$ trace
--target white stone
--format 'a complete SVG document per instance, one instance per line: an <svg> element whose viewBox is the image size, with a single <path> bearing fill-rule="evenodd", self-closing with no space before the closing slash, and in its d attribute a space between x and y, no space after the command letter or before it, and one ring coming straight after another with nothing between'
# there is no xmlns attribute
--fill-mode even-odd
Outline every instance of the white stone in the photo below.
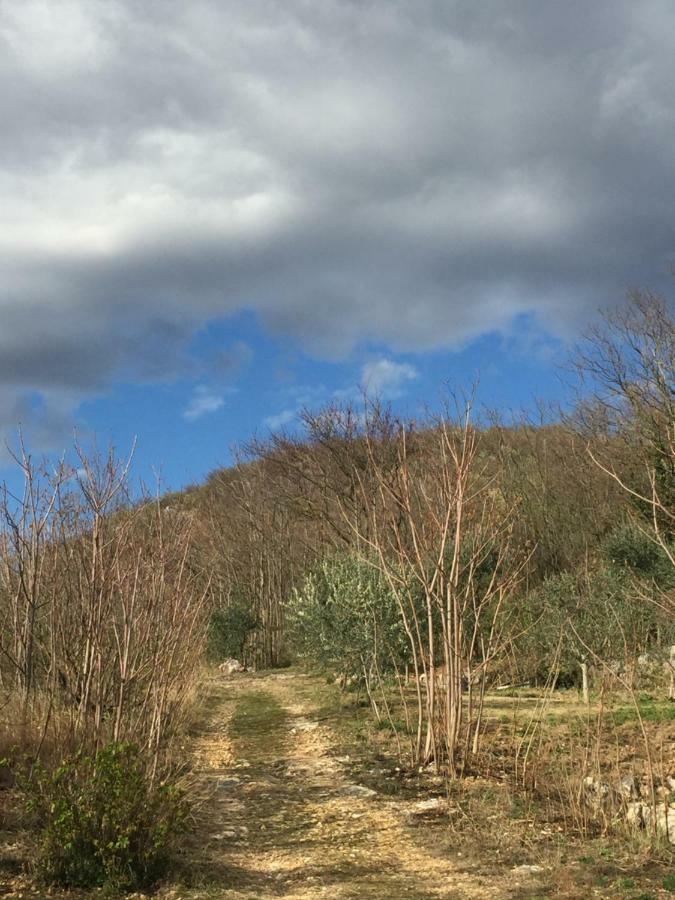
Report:
<svg viewBox="0 0 675 900"><path fill-rule="evenodd" d="M359 799L368 799L376 796L376 791L361 785L353 784L349 784L340 788L337 793L343 796L351 797Z"/></svg>
<svg viewBox="0 0 675 900"><path fill-rule="evenodd" d="M414 815L423 815L427 813L443 811L447 808L447 802L445 798L436 797L420 801L414 804L410 811Z"/></svg>

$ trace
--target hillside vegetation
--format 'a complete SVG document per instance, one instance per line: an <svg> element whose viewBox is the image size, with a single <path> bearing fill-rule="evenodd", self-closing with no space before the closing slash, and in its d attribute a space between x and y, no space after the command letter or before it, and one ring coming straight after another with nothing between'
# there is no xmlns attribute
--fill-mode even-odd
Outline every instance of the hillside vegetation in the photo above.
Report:
<svg viewBox="0 0 675 900"><path fill-rule="evenodd" d="M506 423L475 408L470 395L448 395L439 411L419 420L403 419L377 400L304 411L301 434L278 434L243 448L238 465L215 472L200 486L157 499L130 500L128 464L80 455L78 471L34 463L26 449L16 455L26 488L21 496L4 493L0 516L0 792L13 800L0 810L0 830L35 835L39 875L68 884L151 886L168 872L190 818L183 788L190 764L189 736L202 664L236 656L251 670L299 663L339 684L355 717L364 698L384 752L402 772L429 772L461 792L471 778L498 782L538 805L564 833L643 840L650 853L668 853L669 835L675 844L675 653L675 323L664 300L637 294L628 308L604 319L575 357L579 388L569 414ZM104 796L82 786L108 784L121 802L120 827L99 846ZM127 833L121 820L136 817L116 761L123 757L152 816ZM86 865L64 857L63 845L74 846ZM148 850L147 832L159 834L155 855ZM36 802L36 792L53 796L52 805Z"/></svg>

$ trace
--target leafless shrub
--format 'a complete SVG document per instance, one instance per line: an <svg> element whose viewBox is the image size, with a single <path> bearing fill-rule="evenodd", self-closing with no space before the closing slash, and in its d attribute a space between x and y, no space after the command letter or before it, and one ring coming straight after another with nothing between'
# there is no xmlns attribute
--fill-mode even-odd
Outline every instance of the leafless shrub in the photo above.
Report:
<svg viewBox="0 0 675 900"><path fill-rule="evenodd" d="M6 488L0 506L0 686L6 699L0 706L0 731L6 744L15 734L22 749L37 756L47 743L63 750L77 745L96 749L107 741L135 740L155 767L168 737L174 732L202 652L208 580L190 558L193 518L189 513L165 511L148 497L132 500L129 483L130 458L121 463L111 451L106 457L89 457L77 447L77 473L62 464L55 469L34 462L22 445L16 459L23 477L23 494L15 497Z"/></svg>

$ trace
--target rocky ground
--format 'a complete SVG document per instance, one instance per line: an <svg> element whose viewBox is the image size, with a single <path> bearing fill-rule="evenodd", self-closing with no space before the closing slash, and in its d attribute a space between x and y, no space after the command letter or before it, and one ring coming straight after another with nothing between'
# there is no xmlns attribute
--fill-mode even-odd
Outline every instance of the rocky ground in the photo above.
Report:
<svg viewBox="0 0 675 900"><path fill-rule="evenodd" d="M377 746L354 730L355 706L341 709L335 691L317 678L295 671L221 678L210 683L208 723L196 742L195 752L202 781L204 822L210 826L193 862L206 883L184 895L195 900L214 898L247 900L283 897L292 900L367 898L447 898L633 897L642 900L666 895L659 867L651 874L636 856L628 866L603 842L568 847L552 829L540 831L535 819L510 798L505 787L476 784L481 800L476 806L448 795L442 777L430 775L407 778L395 768L395 760L377 753ZM635 872L643 872L651 890L645 892ZM474 808L484 819L471 821ZM495 791L487 806L482 800Z"/></svg>
<svg viewBox="0 0 675 900"><path fill-rule="evenodd" d="M163 900L252 900L329 898L335 900L466 898L622 897L638 900L672 896L667 866L634 848L626 851L601 839L577 842L546 824L498 779L479 780L450 792L441 776L401 772L383 749L391 738L373 731L372 718L352 702L342 706L336 689L318 678L293 670L211 677L205 683L202 725L193 736L193 766L190 790L195 801L194 834L186 845L179 875L155 895ZM13 898L84 896L41 890L19 875L3 879L0 865L0 893ZM364 736L358 723L371 730Z"/></svg>
<svg viewBox="0 0 675 900"><path fill-rule="evenodd" d="M461 866L439 854L425 840L425 829L415 828L410 820L438 814L448 804L443 800L403 801L386 796L350 778L351 758L339 755L329 722L319 718L314 695L302 674L284 672L265 676L235 678L214 690L223 694L213 705L208 729L198 741L197 751L207 789L212 793L210 819L212 826L207 857L200 862L205 872L221 870L223 889L192 892L192 896L235 898L304 898L420 898L515 897L521 880L539 877L530 870L510 874L502 883L464 871Z"/></svg>

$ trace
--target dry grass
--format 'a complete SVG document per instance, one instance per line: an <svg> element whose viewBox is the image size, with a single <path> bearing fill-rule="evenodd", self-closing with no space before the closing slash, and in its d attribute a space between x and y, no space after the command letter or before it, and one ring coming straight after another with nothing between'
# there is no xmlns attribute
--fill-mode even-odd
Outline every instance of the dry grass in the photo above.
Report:
<svg viewBox="0 0 675 900"><path fill-rule="evenodd" d="M73 751L77 744L74 727L74 712L72 708L57 705L46 693L36 692L31 699L30 706L26 709L23 699L17 692L5 696L0 707L0 758L15 764L33 760L39 757L47 767Z"/></svg>
<svg viewBox="0 0 675 900"><path fill-rule="evenodd" d="M641 733L636 717L628 715L626 698L615 697L611 708L596 701L588 710L568 691L542 707L537 691L507 698L499 694L489 698L485 751L469 778L452 784L430 771L413 771L398 763L392 731L377 727L368 709L323 680L293 671L222 679L207 677L193 698L194 715L202 720L192 739L191 795L195 801L195 834L186 842L181 882L164 888L158 896L185 900L269 898L400 898L521 897L610 897L631 900L666 897L673 857L668 849L654 845L645 834L627 832L587 811L584 819L571 811L570 797L583 772L583 761L601 761L606 777L643 767ZM25 854L15 831L0 835L0 877L26 897L40 897L15 874ZM659 712L646 722L653 747L660 741L663 766L675 742L672 720ZM514 747L532 734L533 711L537 711L532 760L523 779L513 765ZM417 802L438 796L447 797L446 809L421 816L410 814ZM374 789L374 798L347 797L340 792L353 783Z"/></svg>
<svg viewBox="0 0 675 900"><path fill-rule="evenodd" d="M200 884L178 890L191 898L286 898L497 897L663 897L672 857L639 834L631 835L593 825L581 830L570 815L561 814L567 801L560 789L563 775L550 757L551 790L517 784L508 759L540 697L491 698L486 771L452 784L430 771L413 771L398 763L392 731L376 726L368 708L320 679L289 672L290 677L271 675L248 676L214 687L217 699L206 731L197 741L197 754L208 784L219 784L197 844L208 851L201 859ZM588 714L570 691L553 704L557 712L537 716L545 736L537 751L548 758L548 738L562 744L568 731L578 739ZM447 812L411 815L417 801L447 795ZM344 798L338 793L344 784L358 784L375 790L374 799ZM635 738L635 720L616 725ZM576 754L579 745L568 744L565 753ZM214 838L224 830L232 835L222 840Z"/></svg>
<svg viewBox="0 0 675 900"><path fill-rule="evenodd" d="M15 782L15 772L27 768L37 755L47 768L53 767L78 749L73 708L56 709L45 694L36 693L26 716L21 700L15 695L6 697L0 711L0 757L6 764L0 766L0 894L9 896L44 897L43 889L33 884L24 873L30 864L33 840L24 811L23 797ZM188 767L192 746L191 735L202 725L208 705L208 697L203 690L205 670L200 681L193 684L181 698L181 716L175 720L175 730L165 748L162 760L162 770L180 775L181 786L192 796L195 788L195 777ZM50 889L49 896L90 897L90 892L66 892ZM199 807L196 803L195 814L199 815Z"/></svg>

